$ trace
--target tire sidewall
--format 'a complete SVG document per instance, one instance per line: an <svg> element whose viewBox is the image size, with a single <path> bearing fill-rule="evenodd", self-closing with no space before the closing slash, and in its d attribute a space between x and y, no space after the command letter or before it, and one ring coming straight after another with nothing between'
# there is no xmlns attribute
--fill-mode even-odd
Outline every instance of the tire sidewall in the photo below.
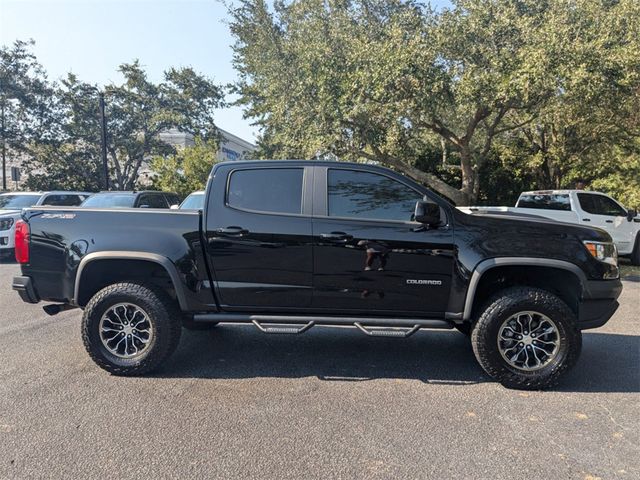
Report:
<svg viewBox="0 0 640 480"><path fill-rule="evenodd" d="M506 386L526 388L542 388L552 385L560 374L572 366L578 358L581 348L581 335L575 325L575 317L566 304L552 294L532 289L507 292L494 300L481 316L474 328L472 339L476 356L485 370ZM556 325L560 342L559 350L553 360L542 368L531 371L521 370L509 364L500 353L498 345L498 335L503 323L514 315L524 311L533 311L546 316Z"/></svg>
<svg viewBox="0 0 640 480"><path fill-rule="evenodd" d="M125 284L120 284L111 288L106 294L104 290L97 294L88 305L83 320L83 327L85 335L89 343L87 347L94 358L100 364L104 362L110 365L127 369L134 369L144 365L152 358L157 355L163 344L167 343L165 337L168 333L166 328L167 315L160 301L152 290L147 289L144 295L134 293L133 287L139 290L144 288L137 285ZM128 303L138 306L146 313L154 331L154 335L149 345L141 355L131 358L121 358L111 353L104 345L100 337L99 328L100 322L103 316L108 309L120 303Z"/></svg>
<svg viewBox="0 0 640 480"><path fill-rule="evenodd" d="M487 331L489 335L488 341L493 343L494 348L490 350L492 360L498 363L502 364L502 370L509 373L524 376L530 376L534 378L550 375L562 365L568 356L570 347L569 342L569 333L564 319L556 309L551 309L539 306L532 302L525 302L513 305L501 312L491 324ZM557 328L560 344L558 352L550 363L539 369L531 371L521 370L508 364L500 352L498 346L498 337L500 329L504 322L516 314L524 311L530 311L542 314L551 319Z"/></svg>

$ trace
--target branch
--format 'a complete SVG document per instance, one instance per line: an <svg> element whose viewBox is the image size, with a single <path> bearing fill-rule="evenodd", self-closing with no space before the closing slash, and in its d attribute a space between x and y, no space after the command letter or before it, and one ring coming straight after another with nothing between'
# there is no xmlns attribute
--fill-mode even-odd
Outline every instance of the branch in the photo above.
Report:
<svg viewBox="0 0 640 480"><path fill-rule="evenodd" d="M463 192L456 188L451 186L433 174L420 170L412 166L398 158L384 153L378 148L374 146L370 146L374 153L373 155L363 150L358 150L356 153L367 159L382 162L399 170L420 183L424 184L453 201L456 205L466 205L468 202L468 198Z"/></svg>

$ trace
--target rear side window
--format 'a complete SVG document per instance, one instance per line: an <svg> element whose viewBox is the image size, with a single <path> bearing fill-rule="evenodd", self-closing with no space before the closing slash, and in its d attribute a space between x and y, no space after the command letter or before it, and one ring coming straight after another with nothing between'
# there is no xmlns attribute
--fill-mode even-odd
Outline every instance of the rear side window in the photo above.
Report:
<svg viewBox="0 0 640 480"><path fill-rule="evenodd" d="M138 202L138 207L151 208L167 208L168 206L163 194L142 194Z"/></svg>
<svg viewBox="0 0 640 480"><path fill-rule="evenodd" d="M611 199L602 195L585 193L578 193L578 197L582 210L591 214L611 216L624 216L628 213L614 201Z"/></svg>
<svg viewBox="0 0 640 480"><path fill-rule="evenodd" d="M106 193L104 194L96 194L86 199L82 205L83 207L106 208L133 207L135 195L128 193Z"/></svg>
<svg viewBox="0 0 640 480"><path fill-rule="evenodd" d="M387 176L366 172L338 169L329 169L328 174L328 216L401 221L407 222L412 220L417 201L422 199L422 195L408 186Z"/></svg>
<svg viewBox="0 0 640 480"><path fill-rule="evenodd" d="M53 195L49 195L43 200L42 205L45 206L78 206L81 204L85 197L75 194L55 194Z"/></svg>
<svg viewBox="0 0 640 480"><path fill-rule="evenodd" d="M165 198L169 206L175 205L179 205L180 201L177 195L169 193L165 193Z"/></svg>
<svg viewBox="0 0 640 480"><path fill-rule="evenodd" d="M538 209L555 210L570 211L571 209L570 199L568 194L527 194L520 197L516 206L520 208L527 208Z"/></svg>
<svg viewBox="0 0 640 480"><path fill-rule="evenodd" d="M227 195L227 204L232 207L248 210L270 213L301 214L302 210L302 198L303 168L266 168L264 169L236 170L231 175Z"/></svg>

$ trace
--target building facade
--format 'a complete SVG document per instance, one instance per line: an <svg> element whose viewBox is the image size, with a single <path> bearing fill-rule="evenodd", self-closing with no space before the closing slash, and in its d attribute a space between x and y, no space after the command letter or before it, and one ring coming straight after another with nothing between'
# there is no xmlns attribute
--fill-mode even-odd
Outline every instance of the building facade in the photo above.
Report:
<svg viewBox="0 0 640 480"><path fill-rule="evenodd" d="M223 129L218 129L221 135L220 147L218 153L218 157L220 161L235 161L245 159L251 159L252 152L256 150L255 145ZM6 170L8 190L13 190L20 189L21 184L26 180L26 173L22 167L23 159L20 155L7 155ZM176 129L172 129L160 134L160 138L165 142L179 149L194 146L195 142L194 136L188 133L181 132ZM153 178L153 173L146 162L140 170L139 181L140 185L150 185ZM11 167L17 167L21 169L21 182L16 182L11 181ZM1 177L0 179L0 191L2 191Z"/></svg>

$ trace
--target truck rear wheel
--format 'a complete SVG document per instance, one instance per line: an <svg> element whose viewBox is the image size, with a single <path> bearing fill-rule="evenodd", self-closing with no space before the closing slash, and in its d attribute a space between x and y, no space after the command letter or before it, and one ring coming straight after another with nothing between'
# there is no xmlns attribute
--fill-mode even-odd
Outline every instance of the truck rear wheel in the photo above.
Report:
<svg viewBox="0 0 640 480"><path fill-rule="evenodd" d="M473 329L471 337L473 350L479 363L488 374L508 388L534 390L552 387L558 382L561 376L575 364L580 354L582 342L581 332L577 329L575 316L568 306L559 298L549 292L540 289L524 287L513 287L500 292L487 303Z"/></svg>
<svg viewBox="0 0 640 480"><path fill-rule="evenodd" d="M92 359L98 366L115 375L131 376L145 374L155 369L174 352L179 342L181 331L181 314L174 303L163 291L152 286L130 283L118 283L102 289L90 300L85 309L82 321L82 334L85 347Z"/></svg>

